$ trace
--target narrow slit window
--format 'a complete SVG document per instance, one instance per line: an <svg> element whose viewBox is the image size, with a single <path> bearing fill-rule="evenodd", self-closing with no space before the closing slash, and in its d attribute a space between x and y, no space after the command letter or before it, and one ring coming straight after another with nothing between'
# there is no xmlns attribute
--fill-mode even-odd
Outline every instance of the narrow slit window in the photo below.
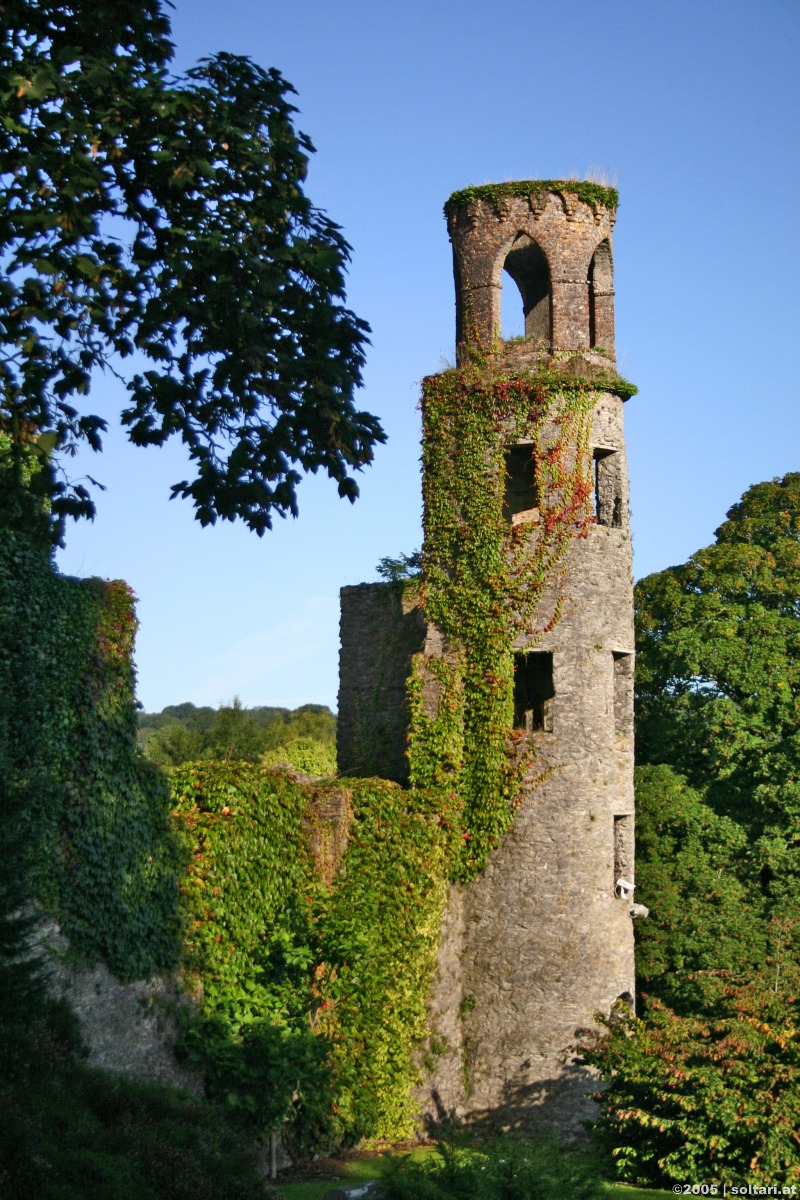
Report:
<svg viewBox="0 0 800 1200"><path fill-rule="evenodd" d="M553 666L553 656L551 652L517 652L514 657L514 727L529 733L540 731L553 732L553 705L554 701Z"/></svg>
<svg viewBox="0 0 800 1200"><path fill-rule="evenodd" d="M596 448L593 453L594 488L595 500L595 517L599 525L618 528L622 526L622 500L619 476L619 455L613 450Z"/></svg>
<svg viewBox="0 0 800 1200"><path fill-rule="evenodd" d="M506 449L504 458L505 480L503 511L505 518L513 524L532 523L539 519L538 499L536 485L536 466L531 443L512 446Z"/></svg>
<svg viewBox="0 0 800 1200"><path fill-rule="evenodd" d="M616 890L618 880L622 879L632 882L634 869L634 817L630 814L614 816L613 836L614 840L614 873L613 886Z"/></svg>
<svg viewBox="0 0 800 1200"><path fill-rule="evenodd" d="M613 703L615 728L618 733L630 733L633 715L633 654L613 652Z"/></svg>

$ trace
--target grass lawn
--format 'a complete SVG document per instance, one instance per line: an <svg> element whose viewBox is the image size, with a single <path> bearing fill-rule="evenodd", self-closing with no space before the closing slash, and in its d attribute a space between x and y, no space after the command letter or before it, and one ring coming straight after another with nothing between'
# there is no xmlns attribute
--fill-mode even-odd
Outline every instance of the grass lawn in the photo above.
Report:
<svg viewBox="0 0 800 1200"><path fill-rule="evenodd" d="M277 1186L275 1195L283 1200L322 1200L326 1192L338 1185L353 1186L374 1180L379 1177L379 1159L373 1157L354 1159L342 1165L342 1172L340 1176L332 1179L290 1183ZM647 1189L639 1189L617 1184L607 1184L608 1200L664 1200L672 1193ZM432 1151L419 1149L412 1154L415 1159L424 1157ZM565 1200L564 1196L557 1196L552 1200Z"/></svg>

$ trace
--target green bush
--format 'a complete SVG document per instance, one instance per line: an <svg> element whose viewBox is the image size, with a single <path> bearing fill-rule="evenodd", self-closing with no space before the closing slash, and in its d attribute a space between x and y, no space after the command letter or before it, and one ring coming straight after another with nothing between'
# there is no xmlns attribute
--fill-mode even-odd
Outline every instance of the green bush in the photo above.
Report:
<svg viewBox="0 0 800 1200"><path fill-rule="evenodd" d="M269 767L285 763L295 770L319 777L329 778L336 775L337 767L336 752L334 743L325 743L312 738L297 738L263 754L260 760L263 765Z"/></svg>
<svg viewBox="0 0 800 1200"><path fill-rule="evenodd" d="M702 1000L695 1016L680 1016L656 999L648 1003L646 1021L631 1018L616 1025L587 1052L588 1060L601 1068L609 1083L601 1098L603 1113L597 1127L599 1139L614 1158L620 1179L636 1184L657 1186L695 1180L710 1184L748 1183L756 1185L800 1183L798 1136L800 1121L800 998L796 993L780 994L760 981L739 984L722 974L708 973L693 979Z"/></svg>

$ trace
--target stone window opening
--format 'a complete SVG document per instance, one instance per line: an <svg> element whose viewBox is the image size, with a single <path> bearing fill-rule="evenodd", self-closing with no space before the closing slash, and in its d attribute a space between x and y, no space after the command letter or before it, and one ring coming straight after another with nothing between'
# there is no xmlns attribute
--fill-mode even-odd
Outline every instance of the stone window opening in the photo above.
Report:
<svg viewBox="0 0 800 1200"><path fill-rule="evenodd" d="M616 528L622 527L622 517L623 509L621 491L619 480L619 458L616 451L603 448L595 448L593 452L593 467L594 481L595 517L597 524Z"/></svg>
<svg viewBox="0 0 800 1200"><path fill-rule="evenodd" d="M522 302L525 338L549 350L552 343L552 291L549 265L543 251L527 234L519 233L506 257L503 270L516 283ZM517 336L515 323L509 328L505 316L502 327L502 337ZM504 313L508 313L508 302L502 306Z"/></svg>
<svg viewBox="0 0 800 1200"><path fill-rule="evenodd" d="M589 266L588 279L589 321L589 348L599 347L610 351L610 346L602 346L602 334L598 327L598 301L601 297L613 295L613 267L610 244L606 239L597 248Z"/></svg>
<svg viewBox="0 0 800 1200"><path fill-rule="evenodd" d="M537 732L553 732L553 706L555 694L553 680L553 656L552 652L522 651L514 654L514 728L530 733Z"/></svg>
<svg viewBox="0 0 800 1200"><path fill-rule="evenodd" d="M503 517L513 525L539 522L540 515L536 480L536 466L533 443L520 443L506 448L504 455L505 481L503 503Z"/></svg>
<svg viewBox="0 0 800 1200"><path fill-rule="evenodd" d="M634 655L624 652L613 652L613 703L615 731L624 734L630 732L630 727L633 709L633 669Z"/></svg>

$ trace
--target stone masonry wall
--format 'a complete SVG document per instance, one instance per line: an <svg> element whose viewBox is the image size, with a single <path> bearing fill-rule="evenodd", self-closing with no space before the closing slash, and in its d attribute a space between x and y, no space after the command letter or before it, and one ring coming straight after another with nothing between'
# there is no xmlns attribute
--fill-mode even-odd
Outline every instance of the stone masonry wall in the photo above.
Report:
<svg viewBox="0 0 800 1200"><path fill-rule="evenodd" d="M501 300L503 267L513 246L530 238L543 251L550 265L551 297L551 336L545 339L551 352L586 350L593 345L613 354L614 342L613 288L610 264L610 240L616 217L615 211L599 206L592 208L565 190L561 193L537 194L530 197L510 196L502 198L496 207L491 200L479 199L453 213L448 222L453 249L456 286L456 342L458 347L491 347L501 334ZM595 254L600 244L609 246L608 252L602 256L603 271L595 273L593 330L590 318L589 274Z"/></svg>
<svg viewBox="0 0 800 1200"><path fill-rule="evenodd" d="M426 630L418 604L415 585L375 583L343 588L341 592L341 621L340 682L338 704L337 747L339 773L344 776L376 776L404 784L408 782L407 737L409 723L406 688L410 673L412 656L423 647Z"/></svg>
<svg viewBox="0 0 800 1200"><path fill-rule="evenodd" d="M513 827L481 877L453 896L445 920L438 973L430 1004L436 1045L444 1046L422 1097L423 1107L432 1117L452 1110L479 1123L484 1116L526 1128L536 1116L544 1127L579 1136L582 1121L593 1115L586 1093L597 1086L590 1072L571 1061L569 1049L597 1012L608 1013L619 996L634 997L633 929L627 903L614 895L616 878L633 870L632 656L633 644L632 568L620 399L602 394L594 414L591 443L620 454L617 483L626 501L619 528L595 524L585 540L572 543L560 590L567 600L560 620L550 633L535 641L536 651L553 653L552 731L528 734L536 754ZM555 588L542 598L541 613L545 621L554 606ZM519 639L518 650L534 643L529 634Z"/></svg>

